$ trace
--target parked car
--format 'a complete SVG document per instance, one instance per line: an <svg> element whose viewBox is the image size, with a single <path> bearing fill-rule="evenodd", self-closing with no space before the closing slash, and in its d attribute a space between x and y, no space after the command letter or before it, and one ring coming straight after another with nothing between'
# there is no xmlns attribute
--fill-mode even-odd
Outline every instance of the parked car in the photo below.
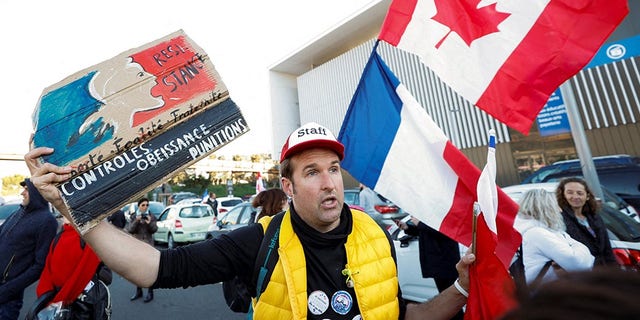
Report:
<svg viewBox="0 0 640 320"><path fill-rule="evenodd" d="M255 218L257 215L257 209L252 206L250 202L242 202L234 207L218 219L216 223L209 227L206 238L208 239L217 237L222 234L227 233L233 230L255 223Z"/></svg>
<svg viewBox="0 0 640 320"><path fill-rule="evenodd" d="M218 203L218 217L227 212L232 208L241 203L244 202L242 198L234 196L226 196L224 197L217 197L216 200Z"/></svg>
<svg viewBox="0 0 640 320"><path fill-rule="evenodd" d="M195 204L183 203L185 204L168 205L160 215L157 222L158 230L153 236L155 242L160 243L166 243L168 248L174 248L176 245L184 243L192 243L205 240L208 228L213 222L214 213L211 207L205 204Z"/></svg>
<svg viewBox="0 0 640 320"><path fill-rule="evenodd" d="M623 267L640 271L640 224L630 217L620 211L615 209L608 205L603 205L599 213L607 227L614 255L618 261ZM539 188L545 189L549 192L555 192L558 182L553 183L535 183L523 185L518 185L501 188L504 192L517 202L527 190Z"/></svg>
<svg viewBox="0 0 640 320"><path fill-rule="evenodd" d="M150 213L154 214L155 217L158 218L165 208L165 206L162 202L154 201L149 201L149 209L148 209ZM121 210L125 213L125 216L128 220L130 215L135 213L138 208L138 204L137 202L133 202L124 206Z"/></svg>
<svg viewBox="0 0 640 320"><path fill-rule="evenodd" d="M374 206L376 213L371 217L376 221L386 227L395 225L394 220L401 219L409 215L392 202L381 195L376 193L377 197L377 201ZM351 207L355 207L361 210L363 210L360 204L359 194L360 190L358 189L346 189L344 192L344 202Z"/></svg>
<svg viewBox="0 0 640 320"><path fill-rule="evenodd" d="M16 199L14 200L9 200L0 205L0 225L2 225L7 218L13 213L19 209L20 205L22 202L22 200Z"/></svg>
<svg viewBox="0 0 640 320"><path fill-rule="evenodd" d="M602 186L617 194L638 211L640 211L640 158L627 155L615 155L615 156L593 157L596 172ZM522 183L535 183L557 181L567 177L583 177L582 168L578 159L558 162L540 169L524 179Z"/></svg>
<svg viewBox="0 0 640 320"><path fill-rule="evenodd" d="M539 169L530 175L522 181L523 184L528 183L535 183L546 182L546 176L571 169L581 169L580 159L574 159L572 160L568 160L558 161ZM609 156L605 156L593 157L592 159L596 168L611 167L622 166L627 165L640 164L640 157L636 157L628 155L613 155Z"/></svg>
<svg viewBox="0 0 640 320"><path fill-rule="evenodd" d="M172 204L176 204L180 201L184 199L193 198L200 198L201 200L200 196L192 192L177 192L172 194L169 198L169 203Z"/></svg>
<svg viewBox="0 0 640 320"><path fill-rule="evenodd" d="M603 204L610 206L614 209L618 210L627 215L631 218L640 223L640 216L637 211L633 206L629 204L622 198L615 193L605 187L602 187L604 198Z"/></svg>

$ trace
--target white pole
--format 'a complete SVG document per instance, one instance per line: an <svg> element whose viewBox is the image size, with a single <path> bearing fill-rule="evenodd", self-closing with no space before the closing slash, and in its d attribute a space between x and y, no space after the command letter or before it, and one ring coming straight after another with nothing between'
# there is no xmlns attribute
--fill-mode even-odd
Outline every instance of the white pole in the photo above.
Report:
<svg viewBox="0 0 640 320"><path fill-rule="evenodd" d="M566 108L568 118L571 129L571 132L581 165L583 175L585 180L596 197L602 201L604 201L603 193L601 187L599 179L597 175L590 148L587 142L583 125L578 109L576 100L570 85L569 80L567 80L559 87L562 94Z"/></svg>

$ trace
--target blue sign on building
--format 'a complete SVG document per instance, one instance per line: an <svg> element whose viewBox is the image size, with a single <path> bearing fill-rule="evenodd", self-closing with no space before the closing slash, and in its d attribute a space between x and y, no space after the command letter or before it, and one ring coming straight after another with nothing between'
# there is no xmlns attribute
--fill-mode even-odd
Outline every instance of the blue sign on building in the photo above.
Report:
<svg viewBox="0 0 640 320"><path fill-rule="evenodd" d="M583 68L587 69L628 58L640 55L640 35L632 37L615 42L606 44L601 47L588 65Z"/></svg>
<svg viewBox="0 0 640 320"><path fill-rule="evenodd" d="M539 130L541 136L548 136L571 132L565 105L560 90L556 89L549 99L547 103L537 117L537 122ZM590 62L584 69L592 68L624 59L640 55L640 35L632 37L615 42L603 45L598 51Z"/></svg>
<svg viewBox="0 0 640 320"><path fill-rule="evenodd" d="M548 136L571 132L566 109L560 89L556 89L550 97L544 107L538 115L537 120L538 129L541 136Z"/></svg>

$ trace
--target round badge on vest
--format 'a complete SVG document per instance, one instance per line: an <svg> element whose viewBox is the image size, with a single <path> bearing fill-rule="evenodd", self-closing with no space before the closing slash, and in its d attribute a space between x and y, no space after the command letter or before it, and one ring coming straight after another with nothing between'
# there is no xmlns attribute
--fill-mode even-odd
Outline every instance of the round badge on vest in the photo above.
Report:
<svg viewBox="0 0 640 320"><path fill-rule="evenodd" d="M324 313L328 309L329 303L329 299L326 293L320 290L316 290L311 293L308 298L308 308L310 312L314 315L320 315Z"/></svg>
<svg viewBox="0 0 640 320"><path fill-rule="evenodd" d="M345 315L349 312L353 305L353 300L350 294L347 291L341 290L334 293L331 300L331 306L333 310L337 313L341 315Z"/></svg>

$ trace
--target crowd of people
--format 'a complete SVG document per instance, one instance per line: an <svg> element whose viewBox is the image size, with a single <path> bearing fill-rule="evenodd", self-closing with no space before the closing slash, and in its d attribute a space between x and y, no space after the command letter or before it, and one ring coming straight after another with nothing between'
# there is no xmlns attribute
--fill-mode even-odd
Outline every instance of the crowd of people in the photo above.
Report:
<svg viewBox="0 0 640 320"><path fill-rule="evenodd" d="M414 218L407 222L395 221L401 229L420 238L420 257L422 276L435 279L440 294L425 303L409 303L403 299L398 280L396 255L391 235L365 212L344 204L344 188L340 163L344 156L344 147L329 130L314 123L308 123L293 131L283 146L280 161L280 188L265 190L256 195L252 203L258 213L253 223L213 239L172 249L159 250L154 247L152 235L157 230L156 217L148 212L149 199L139 199L136 213L129 215L119 211L80 236L56 185L70 178L71 168L39 162L40 157L54 151L49 148L35 148L24 156L32 177L23 182L23 204L0 228L0 319L17 319L22 307L24 289L37 281L38 311L56 304L72 312L77 297L90 295L86 286L92 279L108 285L111 269L136 286L132 301L143 297L143 288L148 288L143 302L153 301L153 289L188 287L235 280L246 287L252 298L248 311L254 319L462 319L469 288L469 267L476 259L470 251L461 255L457 243ZM612 251L604 222L598 214L598 204L584 179L570 178L560 182L555 196L543 190L530 190L523 196L514 226L523 235L522 252L526 282L537 286L535 292L521 299L518 307L505 315L504 319L554 319L568 312L569 308L581 307L571 315L600 315L604 318L638 315L639 304L620 292L634 292L640 288L639 274L619 269ZM60 230L50 210L49 202L66 218ZM608 308L601 307L594 299L605 291ZM202 201L216 208L215 193ZM103 313L91 319L109 318ZM201 272L203 265L212 272Z"/></svg>

